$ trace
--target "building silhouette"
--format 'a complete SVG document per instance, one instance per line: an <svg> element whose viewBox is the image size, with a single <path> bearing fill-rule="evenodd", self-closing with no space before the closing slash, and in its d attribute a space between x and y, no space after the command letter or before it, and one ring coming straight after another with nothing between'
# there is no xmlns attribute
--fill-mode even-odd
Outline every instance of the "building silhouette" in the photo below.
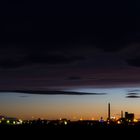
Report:
<svg viewBox="0 0 140 140"><path fill-rule="evenodd" d="M126 121L131 122L133 122L134 118L134 113L131 113L125 112L125 117Z"/></svg>

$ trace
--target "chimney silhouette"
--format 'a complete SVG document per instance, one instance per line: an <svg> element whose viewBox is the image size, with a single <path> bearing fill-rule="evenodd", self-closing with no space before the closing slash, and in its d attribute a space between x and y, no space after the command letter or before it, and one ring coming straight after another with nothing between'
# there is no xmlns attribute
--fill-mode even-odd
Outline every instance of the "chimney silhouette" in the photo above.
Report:
<svg viewBox="0 0 140 140"><path fill-rule="evenodd" d="M121 111L121 118L123 118L123 111Z"/></svg>
<svg viewBox="0 0 140 140"><path fill-rule="evenodd" d="M110 103L108 103L108 120L110 120Z"/></svg>

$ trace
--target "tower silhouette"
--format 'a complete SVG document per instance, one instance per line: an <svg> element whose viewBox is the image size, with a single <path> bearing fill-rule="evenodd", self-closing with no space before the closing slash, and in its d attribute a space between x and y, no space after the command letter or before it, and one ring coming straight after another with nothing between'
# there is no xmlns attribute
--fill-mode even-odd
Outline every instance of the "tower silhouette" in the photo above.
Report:
<svg viewBox="0 0 140 140"><path fill-rule="evenodd" d="M110 122L110 103L108 103L108 119Z"/></svg>
<svg viewBox="0 0 140 140"><path fill-rule="evenodd" d="M121 118L123 118L123 111L121 111Z"/></svg>

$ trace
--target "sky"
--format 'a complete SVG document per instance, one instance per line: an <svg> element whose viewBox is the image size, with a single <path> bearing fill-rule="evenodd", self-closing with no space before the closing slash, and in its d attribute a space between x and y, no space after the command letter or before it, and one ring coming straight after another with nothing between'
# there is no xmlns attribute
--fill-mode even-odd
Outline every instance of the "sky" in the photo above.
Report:
<svg viewBox="0 0 140 140"><path fill-rule="evenodd" d="M96 2L93 4L79 3L47 3L23 1L24 2L9 1L2 4L0 17L1 21L0 26L0 108L0 114L5 115L31 119L32 116L53 119L62 117L71 118L69 119L84 117L87 119L94 117L94 118L107 117L107 103L111 101L112 111L112 115L119 116L121 110L133 112L135 113L137 118L139 118L140 95L140 47L139 8L137 2L117 3L113 2L108 4L107 2L103 3Z"/></svg>

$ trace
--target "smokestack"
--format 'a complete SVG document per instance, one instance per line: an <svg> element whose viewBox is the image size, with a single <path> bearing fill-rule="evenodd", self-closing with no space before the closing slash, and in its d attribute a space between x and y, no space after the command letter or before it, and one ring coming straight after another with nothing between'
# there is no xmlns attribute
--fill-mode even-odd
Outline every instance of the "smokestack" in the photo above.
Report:
<svg viewBox="0 0 140 140"><path fill-rule="evenodd" d="M108 120L110 120L110 103L108 103Z"/></svg>
<svg viewBox="0 0 140 140"><path fill-rule="evenodd" d="M121 118L123 118L123 111L121 111Z"/></svg>

